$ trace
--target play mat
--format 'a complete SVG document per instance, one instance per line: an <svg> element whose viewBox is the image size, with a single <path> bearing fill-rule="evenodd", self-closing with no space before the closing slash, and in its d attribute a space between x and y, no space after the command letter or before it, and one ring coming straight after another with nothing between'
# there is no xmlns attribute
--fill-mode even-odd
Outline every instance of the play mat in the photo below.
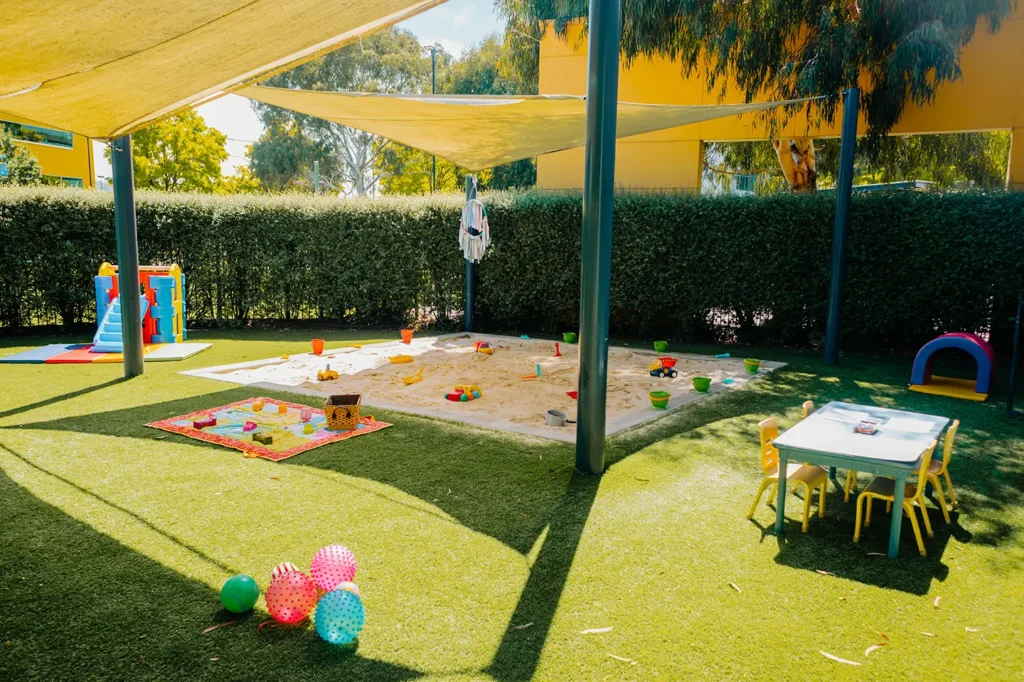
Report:
<svg viewBox="0 0 1024 682"><path fill-rule="evenodd" d="M103 363L123 363L123 354L118 352L97 352L91 344L51 344L10 355L0 357L0 363L19 364L80 364ZM174 343L172 344L146 344L143 348L145 362L173 361L186 359L210 347L210 343Z"/></svg>
<svg viewBox="0 0 1024 682"><path fill-rule="evenodd" d="M374 420L372 416L363 416L355 431L329 431L323 410L267 398L253 398L216 408L204 410L151 423L146 426L243 451L246 457L259 457L275 461L279 461L323 445L378 431L392 425ZM308 410L313 433L305 433L305 423L300 416L303 410ZM196 428L195 422L211 418L217 420L215 425ZM254 435L272 442L264 444L254 439ZM263 402L260 411L254 410L254 403ZM254 429L246 431L246 423L255 425ZM278 412L282 404L287 411Z"/></svg>
<svg viewBox="0 0 1024 682"><path fill-rule="evenodd" d="M547 425L546 411L559 410L575 421L576 401L571 395L577 388L578 345L560 342L557 356L554 341L476 334L456 334L443 336L414 338L409 345L399 341L323 350L322 355L301 354L183 372L189 375L265 389L321 396L336 394L361 394L363 407L389 409L569 442L575 442L575 424ZM610 347L609 360L606 433L611 434L660 417L680 407L710 395L735 388L783 365L775 362L762 362L758 374L746 374L743 359L673 353L658 353L647 349ZM675 360L675 378L651 376L651 363L664 356ZM668 391L672 393L665 410L653 409L649 392ZM480 398L458 402L457 386L477 387ZM696 392L690 380L699 376L712 379L708 393ZM490 353L477 351L479 343L487 343ZM318 372L328 380L318 381Z"/></svg>

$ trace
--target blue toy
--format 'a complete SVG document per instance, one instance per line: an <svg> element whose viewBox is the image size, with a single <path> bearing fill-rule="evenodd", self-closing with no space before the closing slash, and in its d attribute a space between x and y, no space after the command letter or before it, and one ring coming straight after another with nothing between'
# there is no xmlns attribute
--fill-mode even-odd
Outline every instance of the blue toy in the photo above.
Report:
<svg viewBox="0 0 1024 682"><path fill-rule="evenodd" d="M346 588L339 588L327 593L321 598L317 606L314 621L317 632L324 640L337 645L348 644L357 638L365 624L365 610L360 598L353 592Z"/></svg>
<svg viewBox="0 0 1024 682"><path fill-rule="evenodd" d="M915 357L909 390L925 393L978 401L984 401L989 395L995 360L995 356L991 347L985 340L973 333L948 333L940 336L924 345ZM933 356L937 351L951 348L966 352L975 360L977 367L976 381L932 375L932 364Z"/></svg>

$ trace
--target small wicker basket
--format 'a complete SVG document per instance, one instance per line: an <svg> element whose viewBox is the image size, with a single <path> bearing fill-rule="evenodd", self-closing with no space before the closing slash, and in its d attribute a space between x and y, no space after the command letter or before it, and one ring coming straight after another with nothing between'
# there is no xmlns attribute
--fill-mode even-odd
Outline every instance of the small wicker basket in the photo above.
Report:
<svg viewBox="0 0 1024 682"><path fill-rule="evenodd" d="M352 431L356 429L360 418L360 409L361 395L357 394L333 395L327 398L324 405L324 411L327 422L327 429L334 431Z"/></svg>

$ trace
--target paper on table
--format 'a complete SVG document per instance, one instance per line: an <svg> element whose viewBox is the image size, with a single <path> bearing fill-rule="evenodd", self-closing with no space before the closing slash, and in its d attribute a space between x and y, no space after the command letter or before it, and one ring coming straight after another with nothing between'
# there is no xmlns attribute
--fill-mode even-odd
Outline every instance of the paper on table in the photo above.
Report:
<svg viewBox="0 0 1024 682"><path fill-rule="evenodd" d="M827 419L843 423L856 424L871 416L866 412L841 409L834 409L824 412L822 416Z"/></svg>
<svg viewBox="0 0 1024 682"><path fill-rule="evenodd" d="M904 417L895 417L883 424L886 430L898 431L912 433L926 433L932 430L934 424L919 419Z"/></svg>

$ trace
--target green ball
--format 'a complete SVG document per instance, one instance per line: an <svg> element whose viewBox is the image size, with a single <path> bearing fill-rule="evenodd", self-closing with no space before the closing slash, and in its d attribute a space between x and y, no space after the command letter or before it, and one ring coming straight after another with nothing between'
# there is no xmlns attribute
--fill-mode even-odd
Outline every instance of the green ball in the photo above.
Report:
<svg viewBox="0 0 1024 682"><path fill-rule="evenodd" d="M220 597L222 604L227 611L234 613L244 613L253 609L260 594L259 588L256 582L252 577L243 574L234 576L227 580L221 590Z"/></svg>

